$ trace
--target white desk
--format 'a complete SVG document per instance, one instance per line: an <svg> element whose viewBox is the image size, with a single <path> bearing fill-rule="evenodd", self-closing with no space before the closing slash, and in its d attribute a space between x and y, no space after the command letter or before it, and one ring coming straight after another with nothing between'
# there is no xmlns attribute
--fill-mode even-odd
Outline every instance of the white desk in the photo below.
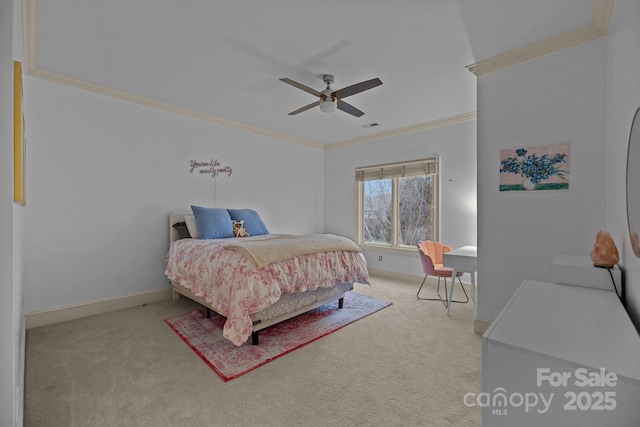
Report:
<svg viewBox="0 0 640 427"><path fill-rule="evenodd" d="M450 287L448 295L447 314L449 316L453 298L453 291L455 283L456 274L460 271L470 273L471 277L471 297L473 302L474 314L474 320L477 316L477 306L476 302L477 292L475 278L475 274L477 270L477 246L465 246L443 254L443 265L453 269L452 278L452 284Z"/></svg>

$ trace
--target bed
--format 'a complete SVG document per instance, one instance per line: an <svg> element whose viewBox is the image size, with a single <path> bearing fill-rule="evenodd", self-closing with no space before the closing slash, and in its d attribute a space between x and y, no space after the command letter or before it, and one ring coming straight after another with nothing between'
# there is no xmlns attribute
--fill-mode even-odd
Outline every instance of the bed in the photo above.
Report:
<svg viewBox="0 0 640 427"><path fill-rule="evenodd" d="M294 236L279 234L267 234L245 237L209 238L205 239L181 238L173 224L185 221L190 212L171 212L169 216L170 244L165 273L171 282L174 301L182 295L225 317L223 336L237 346L244 344L251 336L253 345L259 344L259 331L280 322L337 299L341 309L346 292L353 290L353 283L369 283L365 258L359 249L332 250L330 245L318 253L304 253L282 259L290 243L294 246L305 239L313 237L313 247L322 247L325 241L345 240L344 244L356 246L352 241L338 236L328 235Z"/></svg>

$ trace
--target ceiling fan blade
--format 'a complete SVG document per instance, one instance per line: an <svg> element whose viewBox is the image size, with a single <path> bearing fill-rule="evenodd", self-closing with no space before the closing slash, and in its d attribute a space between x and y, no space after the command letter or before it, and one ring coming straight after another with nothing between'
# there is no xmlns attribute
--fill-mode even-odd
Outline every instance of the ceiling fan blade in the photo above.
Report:
<svg viewBox="0 0 640 427"><path fill-rule="evenodd" d="M379 78L375 78L370 80L361 82L338 90L333 92L333 95L340 99L345 98L372 88L373 88L382 84L382 82Z"/></svg>
<svg viewBox="0 0 640 427"><path fill-rule="evenodd" d="M318 91L314 89L300 83L299 83L287 78L281 78L280 81L284 82L309 93L318 97L322 96L322 94Z"/></svg>
<svg viewBox="0 0 640 427"><path fill-rule="evenodd" d="M317 106L321 103L320 102L319 100L315 102L300 108L288 114L291 115L295 115L302 112Z"/></svg>
<svg viewBox="0 0 640 427"><path fill-rule="evenodd" d="M338 99L337 102L337 108L345 112L353 115L357 117L360 117L364 115L364 112L363 112L350 104Z"/></svg>

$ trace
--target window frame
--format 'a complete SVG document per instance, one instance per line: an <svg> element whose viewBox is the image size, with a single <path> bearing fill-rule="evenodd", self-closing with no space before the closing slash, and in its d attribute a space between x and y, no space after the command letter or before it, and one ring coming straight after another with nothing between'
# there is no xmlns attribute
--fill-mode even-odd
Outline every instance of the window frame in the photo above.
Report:
<svg viewBox="0 0 640 427"><path fill-rule="evenodd" d="M415 176L433 176L434 219L432 240L437 241L439 237L440 221L440 185L439 156L424 159L370 166L356 168L356 238L359 245L366 248L399 251L416 251L415 245L399 244L400 225L399 220L399 178ZM373 178L366 179L363 174L379 173L380 170L381 179L392 179L391 210L392 237L391 244L366 242L364 238L364 182ZM414 168L420 165L425 165L431 170L421 173ZM405 167L409 169L409 175L404 174Z"/></svg>

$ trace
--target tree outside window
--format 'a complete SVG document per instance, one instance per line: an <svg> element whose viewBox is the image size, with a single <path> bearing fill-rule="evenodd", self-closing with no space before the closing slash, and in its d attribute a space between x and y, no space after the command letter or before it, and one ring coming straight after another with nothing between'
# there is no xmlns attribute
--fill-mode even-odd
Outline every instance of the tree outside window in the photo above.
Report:
<svg viewBox="0 0 640 427"><path fill-rule="evenodd" d="M364 182L364 210L363 227L364 241L370 243L391 244L392 240L392 179L384 179L382 180L373 180Z"/></svg>
<svg viewBox="0 0 640 427"><path fill-rule="evenodd" d="M420 177L399 178L399 244L414 246L421 240L434 240L435 214L435 194L433 182L433 176L424 176Z"/></svg>

